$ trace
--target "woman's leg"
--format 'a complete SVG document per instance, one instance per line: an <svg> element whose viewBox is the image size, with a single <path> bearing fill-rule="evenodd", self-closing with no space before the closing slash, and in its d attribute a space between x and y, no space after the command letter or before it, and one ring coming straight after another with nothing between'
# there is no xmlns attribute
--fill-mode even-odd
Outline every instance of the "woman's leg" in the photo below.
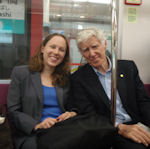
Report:
<svg viewBox="0 0 150 149"><path fill-rule="evenodd" d="M28 137L28 138L22 145L21 149L37 149L37 147L36 136L30 136L32 137Z"/></svg>

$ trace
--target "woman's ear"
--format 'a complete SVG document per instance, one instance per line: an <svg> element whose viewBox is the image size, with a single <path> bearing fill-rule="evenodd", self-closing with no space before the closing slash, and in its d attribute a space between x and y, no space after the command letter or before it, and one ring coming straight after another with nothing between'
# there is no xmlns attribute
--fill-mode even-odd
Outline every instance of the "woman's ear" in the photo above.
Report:
<svg viewBox="0 0 150 149"><path fill-rule="evenodd" d="M41 48L41 53L43 53L44 49L44 47Z"/></svg>

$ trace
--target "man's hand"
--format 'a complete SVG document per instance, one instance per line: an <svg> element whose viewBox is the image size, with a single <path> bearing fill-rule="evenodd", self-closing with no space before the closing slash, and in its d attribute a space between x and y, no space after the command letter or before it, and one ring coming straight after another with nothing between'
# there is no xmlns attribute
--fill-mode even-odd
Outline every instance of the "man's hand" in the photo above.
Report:
<svg viewBox="0 0 150 149"><path fill-rule="evenodd" d="M146 146L148 146L150 143L150 133L148 132L143 128L137 124L132 125L120 124L118 126L118 133L124 137L132 140L136 142L137 143L142 143Z"/></svg>
<svg viewBox="0 0 150 149"><path fill-rule="evenodd" d="M35 124L34 130L41 129L46 129L52 127L57 121L57 120L52 118L48 118L46 119L40 123L36 125Z"/></svg>
<svg viewBox="0 0 150 149"><path fill-rule="evenodd" d="M57 118L58 123L59 122L60 122L72 117L77 115L77 113L75 112L66 112L62 114Z"/></svg>

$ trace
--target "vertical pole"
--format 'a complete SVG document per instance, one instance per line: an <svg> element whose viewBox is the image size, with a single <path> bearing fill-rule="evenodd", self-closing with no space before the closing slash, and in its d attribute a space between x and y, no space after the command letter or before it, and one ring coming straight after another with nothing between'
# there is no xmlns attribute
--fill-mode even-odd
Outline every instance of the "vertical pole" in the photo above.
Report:
<svg viewBox="0 0 150 149"><path fill-rule="evenodd" d="M112 67L111 82L111 119L113 123L113 124L115 128L116 114L116 101L117 85L117 14L116 16L117 7L116 9L117 5L116 5L117 0L112 0L112 34L111 49L111 57Z"/></svg>

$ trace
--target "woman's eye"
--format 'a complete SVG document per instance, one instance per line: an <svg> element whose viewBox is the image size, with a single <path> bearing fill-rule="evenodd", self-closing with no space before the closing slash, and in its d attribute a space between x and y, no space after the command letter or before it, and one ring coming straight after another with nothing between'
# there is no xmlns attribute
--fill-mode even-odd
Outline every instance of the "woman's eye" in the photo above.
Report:
<svg viewBox="0 0 150 149"><path fill-rule="evenodd" d="M58 49L62 52L65 52L65 49L62 48Z"/></svg>
<svg viewBox="0 0 150 149"><path fill-rule="evenodd" d="M53 49L55 49L57 47L53 45L49 46Z"/></svg>

